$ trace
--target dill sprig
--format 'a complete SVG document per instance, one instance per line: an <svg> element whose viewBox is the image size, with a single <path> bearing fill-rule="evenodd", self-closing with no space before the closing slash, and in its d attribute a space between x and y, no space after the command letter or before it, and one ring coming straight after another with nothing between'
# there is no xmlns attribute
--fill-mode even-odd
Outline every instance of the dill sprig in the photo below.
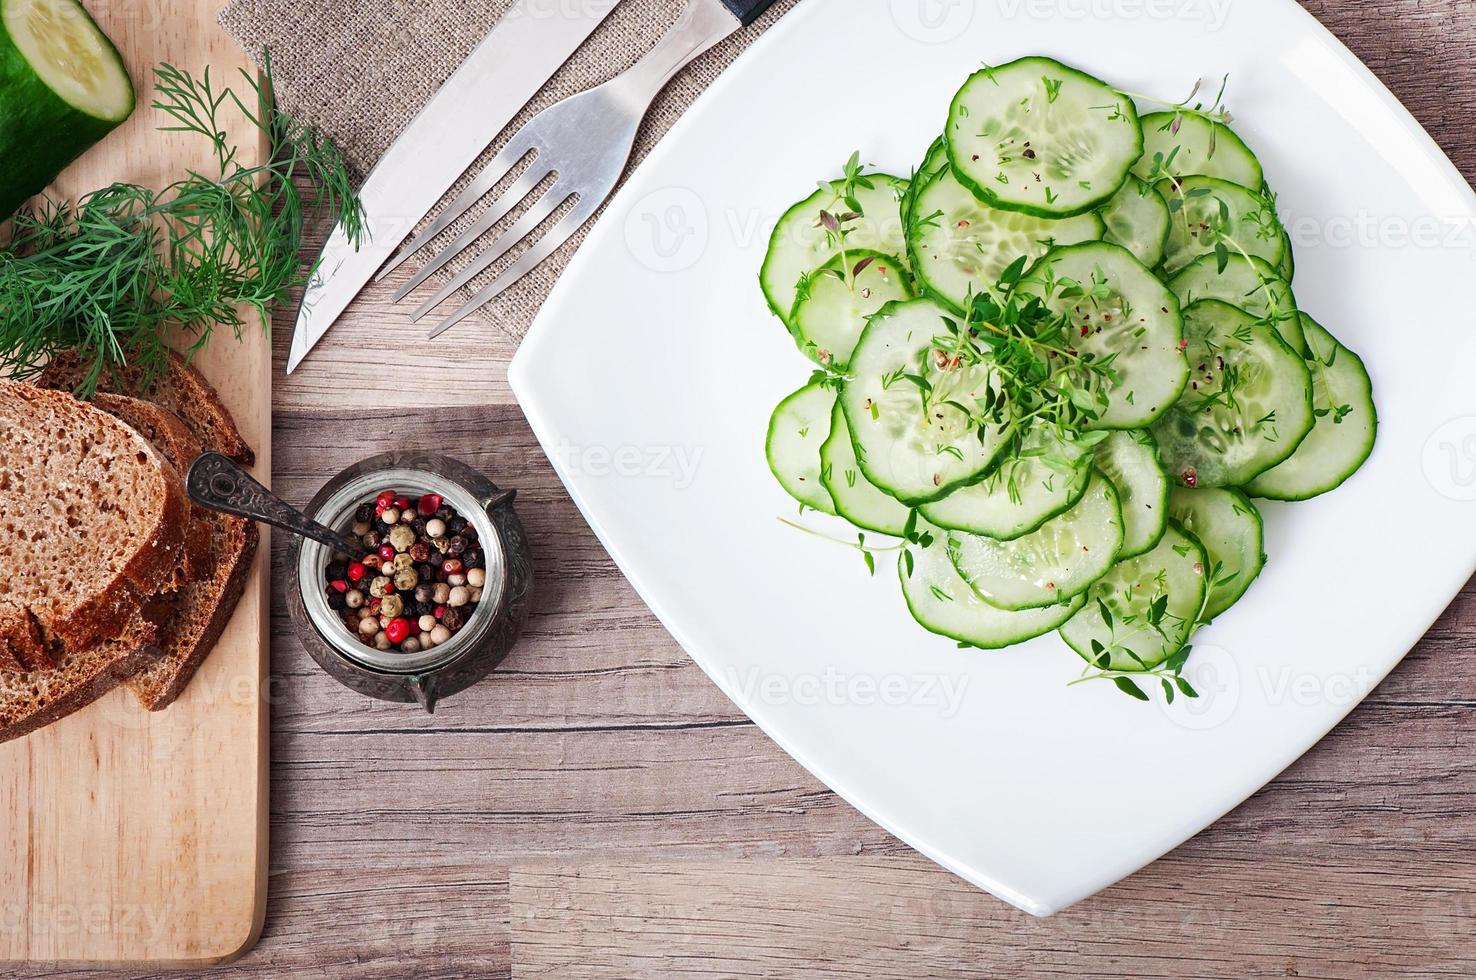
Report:
<svg viewBox="0 0 1476 980"><path fill-rule="evenodd" d="M312 271L299 257L310 221L320 214L341 225L356 245L362 232L361 210L341 151L314 128L297 122L274 105L269 54L260 80L243 70L245 98L229 87L216 87L208 68L198 77L167 63L156 68L156 109L168 118L161 131L194 133L211 143L214 159L210 174L192 170L161 190L130 183L113 183L70 203L43 199L14 216L10 243L0 250L0 372L24 377L64 350L77 352L89 369L77 393L88 396L104 374L135 366L145 387L166 367L170 337L188 338L190 355L204 346L220 326L240 337L250 317L269 323L269 310L309 281ZM247 166L226 134L225 113L238 112L263 135L268 163Z"/></svg>

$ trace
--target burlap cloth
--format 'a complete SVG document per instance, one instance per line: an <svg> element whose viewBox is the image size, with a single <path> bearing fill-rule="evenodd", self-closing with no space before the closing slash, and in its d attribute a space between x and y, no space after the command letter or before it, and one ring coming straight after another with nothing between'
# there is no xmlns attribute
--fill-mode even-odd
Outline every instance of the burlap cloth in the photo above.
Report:
<svg viewBox="0 0 1476 980"><path fill-rule="evenodd" d="M253 57L270 48L279 103L301 121L315 124L336 141L360 176L367 172L402 129L513 3L511 0L236 0L221 13L220 23ZM503 133L472 174L533 114L562 98L606 80L631 65L653 45L682 11L682 0L623 0L594 34ZM798 0L778 0L757 23L737 33L690 65L658 97L637 138L632 166L637 165L706 87L754 40ZM520 340L593 221L538 268L480 312L481 318ZM467 298L518 257L521 248L506 256L461 292ZM456 308L453 296L436 311L445 315ZM431 290L427 283L412 298L429 297ZM516 213L503 220L494 233L518 218ZM447 272L454 275L464 264L456 263ZM476 208L461 224L475 219Z"/></svg>

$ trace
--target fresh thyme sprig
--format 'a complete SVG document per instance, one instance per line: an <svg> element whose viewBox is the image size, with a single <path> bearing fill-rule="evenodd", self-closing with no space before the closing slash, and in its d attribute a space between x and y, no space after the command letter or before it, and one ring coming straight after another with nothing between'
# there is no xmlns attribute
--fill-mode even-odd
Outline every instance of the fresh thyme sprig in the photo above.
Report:
<svg viewBox="0 0 1476 980"><path fill-rule="evenodd" d="M208 68L198 77L167 63L156 68L156 109L169 118L160 130L198 134L214 148L214 164L209 174L192 170L162 190L122 182L91 192L74 203L43 200L15 216L10 243L0 250L0 372L23 376L39 369L46 359L69 349L78 352L89 370L77 393L88 395L106 373L136 366L146 387L165 366L171 336L186 337L193 354L222 326L239 337L252 316L267 321L269 310L309 281L311 270L299 259L309 223L319 213L340 224L356 245L362 231L361 210L340 150L313 128L298 123L274 105L269 54L260 81L243 70L244 97L228 87L216 87ZM226 134L230 112L238 112L265 136L269 163L246 166Z"/></svg>

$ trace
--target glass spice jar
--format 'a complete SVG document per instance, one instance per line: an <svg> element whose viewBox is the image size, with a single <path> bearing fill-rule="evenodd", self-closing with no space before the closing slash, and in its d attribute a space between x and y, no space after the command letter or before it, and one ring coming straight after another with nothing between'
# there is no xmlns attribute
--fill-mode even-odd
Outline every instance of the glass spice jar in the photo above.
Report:
<svg viewBox="0 0 1476 980"><path fill-rule="evenodd" d="M359 693L382 700L417 703L432 712L437 701L465 689L488 674L507 656L526 622L531 607L533 576L526 535L513 507L514 491L504 490L472 468L446 456L414 452L390 452L356 463L328 482L304 510L308 516L329 527L346 532L360 506L388 488L413 498L434 493L475 527L485 555L485 579L482 596L460 630L444 643L412 653L376 649L351 633L338 613L331 608L322 584L334 550L312 539L293 538L287 567L296 571L287 593L287 611L310 656L334 678Z"/></svg>

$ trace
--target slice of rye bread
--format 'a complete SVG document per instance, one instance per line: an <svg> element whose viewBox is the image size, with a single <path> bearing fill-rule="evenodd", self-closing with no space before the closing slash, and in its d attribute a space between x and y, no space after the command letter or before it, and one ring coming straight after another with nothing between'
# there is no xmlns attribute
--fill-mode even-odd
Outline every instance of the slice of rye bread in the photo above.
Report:
<svg viewBox="0 0 1476 980"><path fill-rule="evenodd" d="M128 645L134 614L154 595L172 590L183 557L188 505L180 475L146 439L111 416L64 393L15 382L0 382L0 455L7 463L0 471L0 559L7 569L9 622L0 623L0 637L23 639L8 643L10 659L32 669L46 666L59 650L74 652L113 638ZM46 647L33 643L37 631L21 621L20 608L33 617Z"/></svg>
<svg viewBox="0 0 1476 980"><path fill-rule="evenodd" d="M161 629L161 654L128 679L127 685L145 708L154 711L165 709L178 698L217 642L244 591L259 537L256 526L247 520L198 508L193 511L189 537L203 546L203 553L179 590L175 616ZM177 417L156 404L131 397L99 393L93 404L117 417L147 437L183 471L201 452L200 443Z"/></svg>
<svg viewBox="0 0 1476 980"><path fill-rule="evenodd" d="M181 601L174 652L129 684L140 701L151 710L161 710L175 700L216 643L244 590L259 541L259 531L254 523L228 517L212 536L213 580L185 586L189 596ZM171 353L168 370L149 389L145 397L179 417L207 451L218 452L249 466L255 455L239 433L230 414L209 382L181 356ZM83 364L75 355L65 354L51 361L34 382L49 387L76 389L87 377ZM105 374L99 381L99 390L135 394L141 376L135 369Z"/></svg>
<svg viewBox="0 0 1476 980"><path fill-rule="evenodd" d="M150 711L164 710L178 698L217 643L244 592L259 540L256 524L234 517L219 514L210 536L214 561L210 577L184 584L179 593L177 610L164 631L161 657L149 663L128 679L127 685L142 705Z"/></svg>
<svg viewBox="0 0 1476 980"><path fill-rule="evenodd" d="M172 604L166 599L156 597L131 618L130 639L103 642L79 651L61 651L56 666L49 669L25 671L0 670L0 743L21 737L48 725L84 707L111 691L127 678L150 665L160 653L156 643L158 623L172 616Z"/></svg>
<svg viewBox="0 0 1476 980"><path fill-rule="evenodd" d="M184 474L203 451L201 443L176 415L155 404L131 397L107 393L97 393L91 403L120 420L151 442L180 474ZM189 507L189 519L179 585L186 581L203 578L210 573L211 549L209 511L192 503Z"/></svg>
<svg viewBox="0 0 1476 980"><path fill-rule="evenodd" d="M171 352L168 358L168 368L146 389L141 389L143 374L138 368L109 368L97 379L97 391L140 397L159 405L180 418L207 450L217 452L245 465L254 463L254 453L240 434L231 415L210 383L179 354ZM85 363L74 353L64 353L51 361L31 382L37 386L75 391L86 380L88 372Z"/></svg>

